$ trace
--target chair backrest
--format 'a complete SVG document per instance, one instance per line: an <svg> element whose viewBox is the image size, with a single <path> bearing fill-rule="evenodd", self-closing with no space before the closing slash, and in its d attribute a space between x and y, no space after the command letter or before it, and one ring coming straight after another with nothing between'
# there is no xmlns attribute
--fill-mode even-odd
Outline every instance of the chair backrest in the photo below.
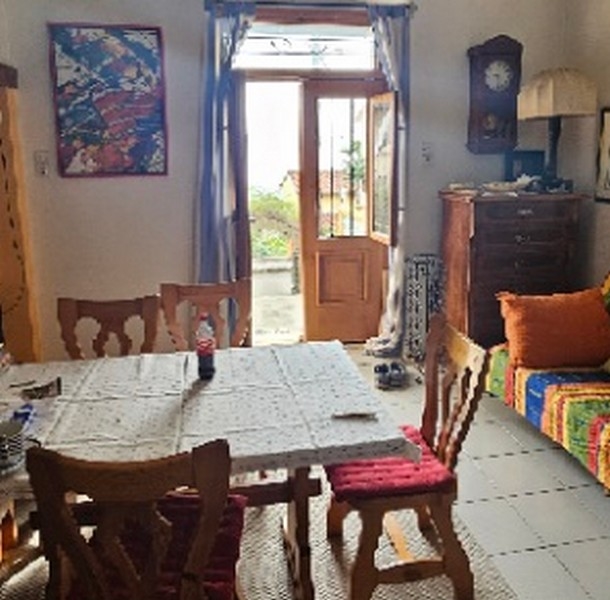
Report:
<svg viewBox="0 0 610 600"><path fill-rule="evenodd" d="M198 322L199 315L203 312L207 312L213 321L217 347L226 347L228 339L230 346L242 346L249 345L249 332L251 317L251 279L241 279L233 282L212 284L186 284L164 283L160 286L161 303L168 332L176 349L182 351L194 348L194 335ZM187 324L183 327L178 316L178 306L187 302ZM236 314L231 313L232 309L229 305L230 299L235 300ZM226 333L229 322L230 334Z"/></svg>
<svg viewBox="0 0 610 600"><path fill-rule="evenodd" d="M122 356L129 354L133 345L133 341L126 333L126 322L132 317L138 317L142 319L144 326L143 341L140 348L140 352L153 352L157 334L160 300L157 294L137 298L120 300L93 300L66 298L58 298L57 312L61 330L61 334L68 355L73 359L84 359L85 355L81 346L78 342L76 328L79 320L85 318L92 318L100 325L100 329L92 341L91 346L96 356L101 357L106 354L106 345L110 338L110 334L116 335L119 343L119 351Z"/></svg>
<svg viewBox="0 0 610 600"><path fill-rule="evenodd" d="M195 448L192 452L144 462L93 462L71 458L40 447L32 447L27 451L26 464L37 505L42 545L50 566L49 597L63 599L75 580L83 598L105 600L127 597L136 599L153 598L161 564L179 564L177 575L180 579L181 599L201 597L201 574L212 553L226 503L229 487L230 457L226 440L216 440ZM196 523L190 544L178 543L182 556L167 556L173 524L161 515L157 501L180 486L189 486L197 504ZM84 494L93 500L90 524L95 525L93 536L88 539L83 533L75 514L82 504L71 504L65 499L71 493ZM145 541L145 551L132 549L129 544L134 529ZM174 521L178 528L180 516Z"/></svg>
<svg viewBox="0 0 610 600"><path fill-rule="evenodd" d="M425 401L422 417L421 429L423 437L442 462L451 470L455 468L461 447L469 429L483 392L489 359L487 351L476 344L449 324L443 314L435 314L431 319L426 344L425 369Z"/></svg>

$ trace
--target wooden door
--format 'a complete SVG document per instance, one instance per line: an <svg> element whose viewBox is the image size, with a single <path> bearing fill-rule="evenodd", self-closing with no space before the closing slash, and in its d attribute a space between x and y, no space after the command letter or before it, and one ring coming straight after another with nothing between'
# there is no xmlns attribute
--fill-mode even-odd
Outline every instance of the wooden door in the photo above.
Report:
<svg viewBox="0 0 610 600"><path fill-rule="evenodd" d="M302 278L305 313L305 335L308 340L339 339L343 341L362 341L377 334L383 302L382 281L386 250L384 244L370 238L370 212L368 206L367 182L368 98L386 90L383 80L361 76L353 79L312 79L305 82L303 88L301 175L301 224Z"/></svg>

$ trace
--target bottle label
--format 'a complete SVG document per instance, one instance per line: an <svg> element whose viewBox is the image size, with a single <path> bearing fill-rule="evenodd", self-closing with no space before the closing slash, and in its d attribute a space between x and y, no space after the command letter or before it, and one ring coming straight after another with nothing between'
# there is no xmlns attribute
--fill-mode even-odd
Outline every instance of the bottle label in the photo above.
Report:
<svg viewBox="0 0 610 600"><path fill-rule="evenodd" d="M204 356L213 355L215 347L215 342L214 338L199 338L196 343L196 352L198 356Z"/></svg>

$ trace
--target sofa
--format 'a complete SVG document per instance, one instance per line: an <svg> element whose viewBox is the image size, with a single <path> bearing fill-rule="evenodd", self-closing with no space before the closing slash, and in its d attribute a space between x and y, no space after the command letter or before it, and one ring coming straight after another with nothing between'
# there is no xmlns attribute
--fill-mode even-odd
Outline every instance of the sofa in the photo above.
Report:
<svg viewBox="0 0 610 600"><path fill-rule="evenodd" d="M610 272L600 287L567 294L555 294L548 296L520 296L506 292L498 294L505 326L506 342L492 348L490 366L486 386L488 392L501 398L544 434L560 445L592 473L610 494Z"/></svg>

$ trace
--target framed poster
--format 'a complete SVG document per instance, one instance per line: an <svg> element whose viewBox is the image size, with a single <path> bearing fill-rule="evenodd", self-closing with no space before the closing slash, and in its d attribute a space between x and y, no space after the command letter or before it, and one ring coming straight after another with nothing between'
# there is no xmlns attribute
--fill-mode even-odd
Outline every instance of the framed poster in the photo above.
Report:
<svg viewBox="0 0 610 600"><path fill-rule="evenodd" d="M610 107L606 107L601 109L599 146L597 160L597 175L595 197L596 201L610 203Z"/></svg>
<svg viewBox="0 0 610 600"><path fill-rule="evenodd" d="M395 164L396 112L396 96L395 91L371 97L369 106L370 156L369 160L370 168L369 175L371 222L371 237L386 244L394 246L396 242L396 221L397 203L395 179L396 175Z"/></svg>
<svg viewBox="0 0 610 600"><path fill-rule="evenodd" d="M167 142L161 29L155 27L58 23L49 25L51 73L54 97L59 174L66 177L134 175L163 175L167 173Z"/></svg>

